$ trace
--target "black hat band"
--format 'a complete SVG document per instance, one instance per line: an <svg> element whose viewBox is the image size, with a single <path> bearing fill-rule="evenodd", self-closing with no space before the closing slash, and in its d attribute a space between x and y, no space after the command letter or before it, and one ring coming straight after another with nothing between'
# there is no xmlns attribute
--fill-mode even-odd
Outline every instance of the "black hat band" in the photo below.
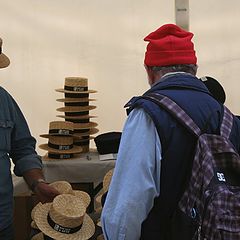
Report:
<svg viewBox="0 0 240 240"><path fill-rule="evenodd" d="M89 119L70 119L66 118L66 121L69 121L75 123L89 123Z"/></svg>
<svg viewBox="0 0 240 240"><path fill-rule="evenodd" d="M76 129L75 128L74 133L85 133L90 131L90 129Z"/></svg>
<svg viewBox="0 0 240 240"><path fill-rule="evenodd" d="M48 157L50 158L59 159L68 159L73 157L73 154L58 154L48 153Z"/></svg>
<svg viewBox="0 0 240 240"><path fill-rule="evenodd" d="M50 129L49 132L49 134L53 134L64 135L68 135L73 134L73 130L65 129Z"/></svg>
<svg viewBox="0 0 240 240"><path fill-rule="evenodd" d="M65 93L65 98L88 98L89 96L89 94L87 93Z"/></svg>
<svg viewBox="0 0 240 240"><path fill-rule="evenodd" d="M89 113L89 111L84 111L82 112L65 112L65 116L79 116L88 115Z"/></svg>
<svg viewBox="0 0 240 240"><path fill-rule="evenodd" d="M75 92L79 92L88 91L88 87L75 86L71 87L73 86L66 86L65 84L64 89L66 90Z"/></svg>
<svg viewBox="0 0 240 240"><path fill-rule="evenodd" d="M73 148L73 144L69 145L60 145L54 144L50 142L48 142L48 146L55 149L60 150L69 150Z"/></svg>
<svg viewBox="0 0 240 240"><path fill-rule="evenodd" d="M65 102L65 106L89 106L89 102Z"/></svg>
<svg viewBox="0 0 240 240"><path fill-rule="evenodd" d="M74 228L65 227L58 224L54 222L51 218L49 214L48 213L47 220L49 224L55 231L66 234L71 234L76 232L80 230L82 226L82 224Z"/></svg>

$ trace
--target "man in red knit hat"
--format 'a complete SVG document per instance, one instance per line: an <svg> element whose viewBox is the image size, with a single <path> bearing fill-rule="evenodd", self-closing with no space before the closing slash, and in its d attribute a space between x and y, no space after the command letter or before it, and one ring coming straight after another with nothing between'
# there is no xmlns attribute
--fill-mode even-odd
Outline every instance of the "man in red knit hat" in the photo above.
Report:
<svg viewBox="0 0 240 240"><path fill-rule="evenodd" d="M102 227L105 239L112 240L116 239L133 240L142 239L147 240L192 239L196 228L192 220L179 212L177 207L190 177L195 147L197 138L191 133L169 113L150 100L145 98L146 95L159 94L166 96L178 104L193 119L200 129L204 129L208 133L214 133L219 131L220 122L223 116L222 105L214 99L203 82L196 77L197 67L197 59L192 40L194 34L184 30L173 24L166 24L144 38L148 42L144 62L150 85L150 89L141 96L132 98L126 105L129 114L122 133L116 165L104 206L101 219ZM232 132L240 136L238 120L234 119L235 128ZM239 145L235 136L230 135L231 142L239 150Z"/></svg>

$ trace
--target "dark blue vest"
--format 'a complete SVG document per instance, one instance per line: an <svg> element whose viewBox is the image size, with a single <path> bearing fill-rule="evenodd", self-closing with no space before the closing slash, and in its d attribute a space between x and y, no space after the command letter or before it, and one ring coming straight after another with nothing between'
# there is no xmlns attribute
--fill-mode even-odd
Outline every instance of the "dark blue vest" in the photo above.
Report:
<svg viewBox="0 0 240 240"><path fill-rule="evenodd" d="M172 235L175 216L178 202L182 195L186 185L189 181L196 142L196 137L181 125L168 113L152 102L141 97L134 97L129 101L127 105L129 113L134 108L143 108L151 117L154 122L159 135L162 146L162 157L160 187L160 196L155 199L154 205L147 218L142 225L142 230L141 239L148 240L157 240L176 239ZM173 100L184 109L200 128L203 132L219 134L219 127L222 120L223 111L222 105L217 102L211 95L203 83L197 78L189 74L178 73L166 76L159 82L153 86L145 94L152 92L157 92L167 96ZM230 139L239 152L240 120L234 119L233 127ZM181 233L181 229L179 229L177 235L177 239L187 239L185 233ZM190 221L189 226L189 236L194 231ZM180 219L177 225L181 226Z"/></svg>

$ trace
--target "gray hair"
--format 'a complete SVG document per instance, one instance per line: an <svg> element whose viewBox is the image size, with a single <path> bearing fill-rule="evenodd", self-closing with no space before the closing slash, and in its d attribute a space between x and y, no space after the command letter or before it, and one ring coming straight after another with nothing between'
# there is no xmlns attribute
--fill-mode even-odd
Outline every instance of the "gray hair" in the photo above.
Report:
<svg viewBox="0 0 240 240"><path fill-rule="evenodd" d="M195 75L196 75L197 71L197 65L193 64L178 64L180 65L163 66L154 66L150 67L153 72L157 72L161 71L162 74L165 74L171 72L184 72L189 73Z"/></svg>

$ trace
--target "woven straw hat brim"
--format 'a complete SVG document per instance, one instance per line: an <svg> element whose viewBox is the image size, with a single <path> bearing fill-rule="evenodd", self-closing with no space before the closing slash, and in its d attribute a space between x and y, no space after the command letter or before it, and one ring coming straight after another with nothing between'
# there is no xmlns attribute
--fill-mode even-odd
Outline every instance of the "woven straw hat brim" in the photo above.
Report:
<svg viewBox="0 0 240 240"><path fill-rule="evenodd" d="M78 102L85 102L96 101L96 99L82 98L63 98L59 99L56 99L56 101L61 102L71 103Z"/></svg>
<svg viewBox="0 0 240 240"><path fill-rule="evenodd" d="M57 107L57 111L62 112L84 112L90 110L92 110L96 108L96 106L90 105L88 106L69 106L58 108Z"/></svg>
<svg viewBox="0 0 240 240"><path fill-rule="evenodd" d="M82 137L91 135L95 134L99 132L99 129L95 128L91 128L90 131L89 131L85 133L76 133L77 136Z"/></svg>
<svg viewBox="0 0 240 240"><path fill-rule="evenodd" d="M81 91L73 91L67 90L60 88L62 89L55 89L56 92L67 93L79 94L90 93L97 93L97 91L95 90Z"/></svg>
<svg viewBox="0 0 240 240"><path fill-rule="evenodd" d="M44 240L44 236L42 232L41 232L37 234L32 237L31 240Z"/></svg>
<svg viewBox="0 0 240 240"><path fill-rule="evenodd" d="M73 156L74 157L61 159L57 158L52 158L48 157L48 154L45 155L41 157L42 161L60 161L67 160L65 161L74 160L79 160L79 158L80 156L75 155Z"/></svg>
<svg viewBox="0 0 240 240"><path fill-rule="evenodd" d="M31 225L31 228L35 229L39 229L38 228L36 224L35 221L32 221L30 225Z"/></svg>
<svg viewBox="0 0 240 240"><path fill-rule="evenodd" d="M88 123L74 123L74 129L85 129L94 128L99 125L95 122L90 122ZM76 133L75 134L77 137Z"/></svg>
<svg viewBox="0 0 240 240"><path fill-rule="evenodd" d="M41 208L37 209L36 213L35 214L35 221L39 229L46 235L52 238L59 240L85 240L89 239L93 235L95 231L95 227L92 219L86 214L85 215L83 221L82 227L81 228L78 232L70 234L66 234L55 231L48 223L47 218L47 216L51 206L51 203L45 203L47 204L43 204Z"/></svg>
<svg viewBox="0 0 240 240"><path fill-rule="evenodd" d="M69 116L61 115L57 115L55 116L67 119L74 119L72 120L77 119L86 119L93 118L97 118L97 116L86 115L78 116Z"/></svg>
<svg viewBox="0 0 240 240"><path fill-rule="evenodd" d="M60 150L52 148L49 147L48 144L43 144L39 145L39 148L50 152L52 153L69 154L80 153L82 152L82 148L79 146L75 146L74 144L73 148L66 150Z"/></svg>
<svg viewBox="0 0 240 240"><path fill-rule="evenodd" d="M102 234L98 236L97 239L98 240L104 240L104 235Z"/></svg>
<svg viewBox="0 0 240 240"><path fill-rule="evenodd" d="M75 141L74 140L75 144L77 142L82 142L94 139L94 137L92 136L87 135L88 137L89 138L84 138L84 139L79 136L78 135L78 139L77 137ZM86 137L86 136L85 135L85 137Z"/></svg>
<svg viewBox="0 0 240 240"><path fill-rule="evenodd" d="M101 204L101 202L102 194L100 195L98 195L95 200L97 203Z"/></svg>
<svg viewBox="0 0 240 240"><path fill-rule="evenodd" d="M0 56L0 68L4 68L9 66L10 63L10 59L3 53L1 53Z"/></svg>
<svg viewBox="0 0 240 240"><path fill-rule="evenodd" d="M49 134L44 134L38 135L43 138L48 138L52 136L56 136L61 137L61 136L66 137L73 137L75 140L75 138L78 139L79 137L79 136L74 134L70 134L66 136L66 135L57 134L53 133L51 134L47 133Z"/></svg>
<svg viewBox="0 0 240 240"><path fill-rule="evenodd" d="M111 183L111 181L114 169L112 169L108 171L105 175L103 179L103 189L104 193L108 191L110 183Z"/></svg>
<svg viewBox="0 0 240 240"><path fill-rule="evenodd" d="M37 208L41 207L42 203L40 202L34 206L31 212L31 219L34 220L34 216L37 209Z"/></svg>
<svg viewBox="0 0 240 240"><path fill-rule="evenodd" d="M96 225L100 227L102 227L101 224L100 218L99 220L98 218Z"/></svg>

